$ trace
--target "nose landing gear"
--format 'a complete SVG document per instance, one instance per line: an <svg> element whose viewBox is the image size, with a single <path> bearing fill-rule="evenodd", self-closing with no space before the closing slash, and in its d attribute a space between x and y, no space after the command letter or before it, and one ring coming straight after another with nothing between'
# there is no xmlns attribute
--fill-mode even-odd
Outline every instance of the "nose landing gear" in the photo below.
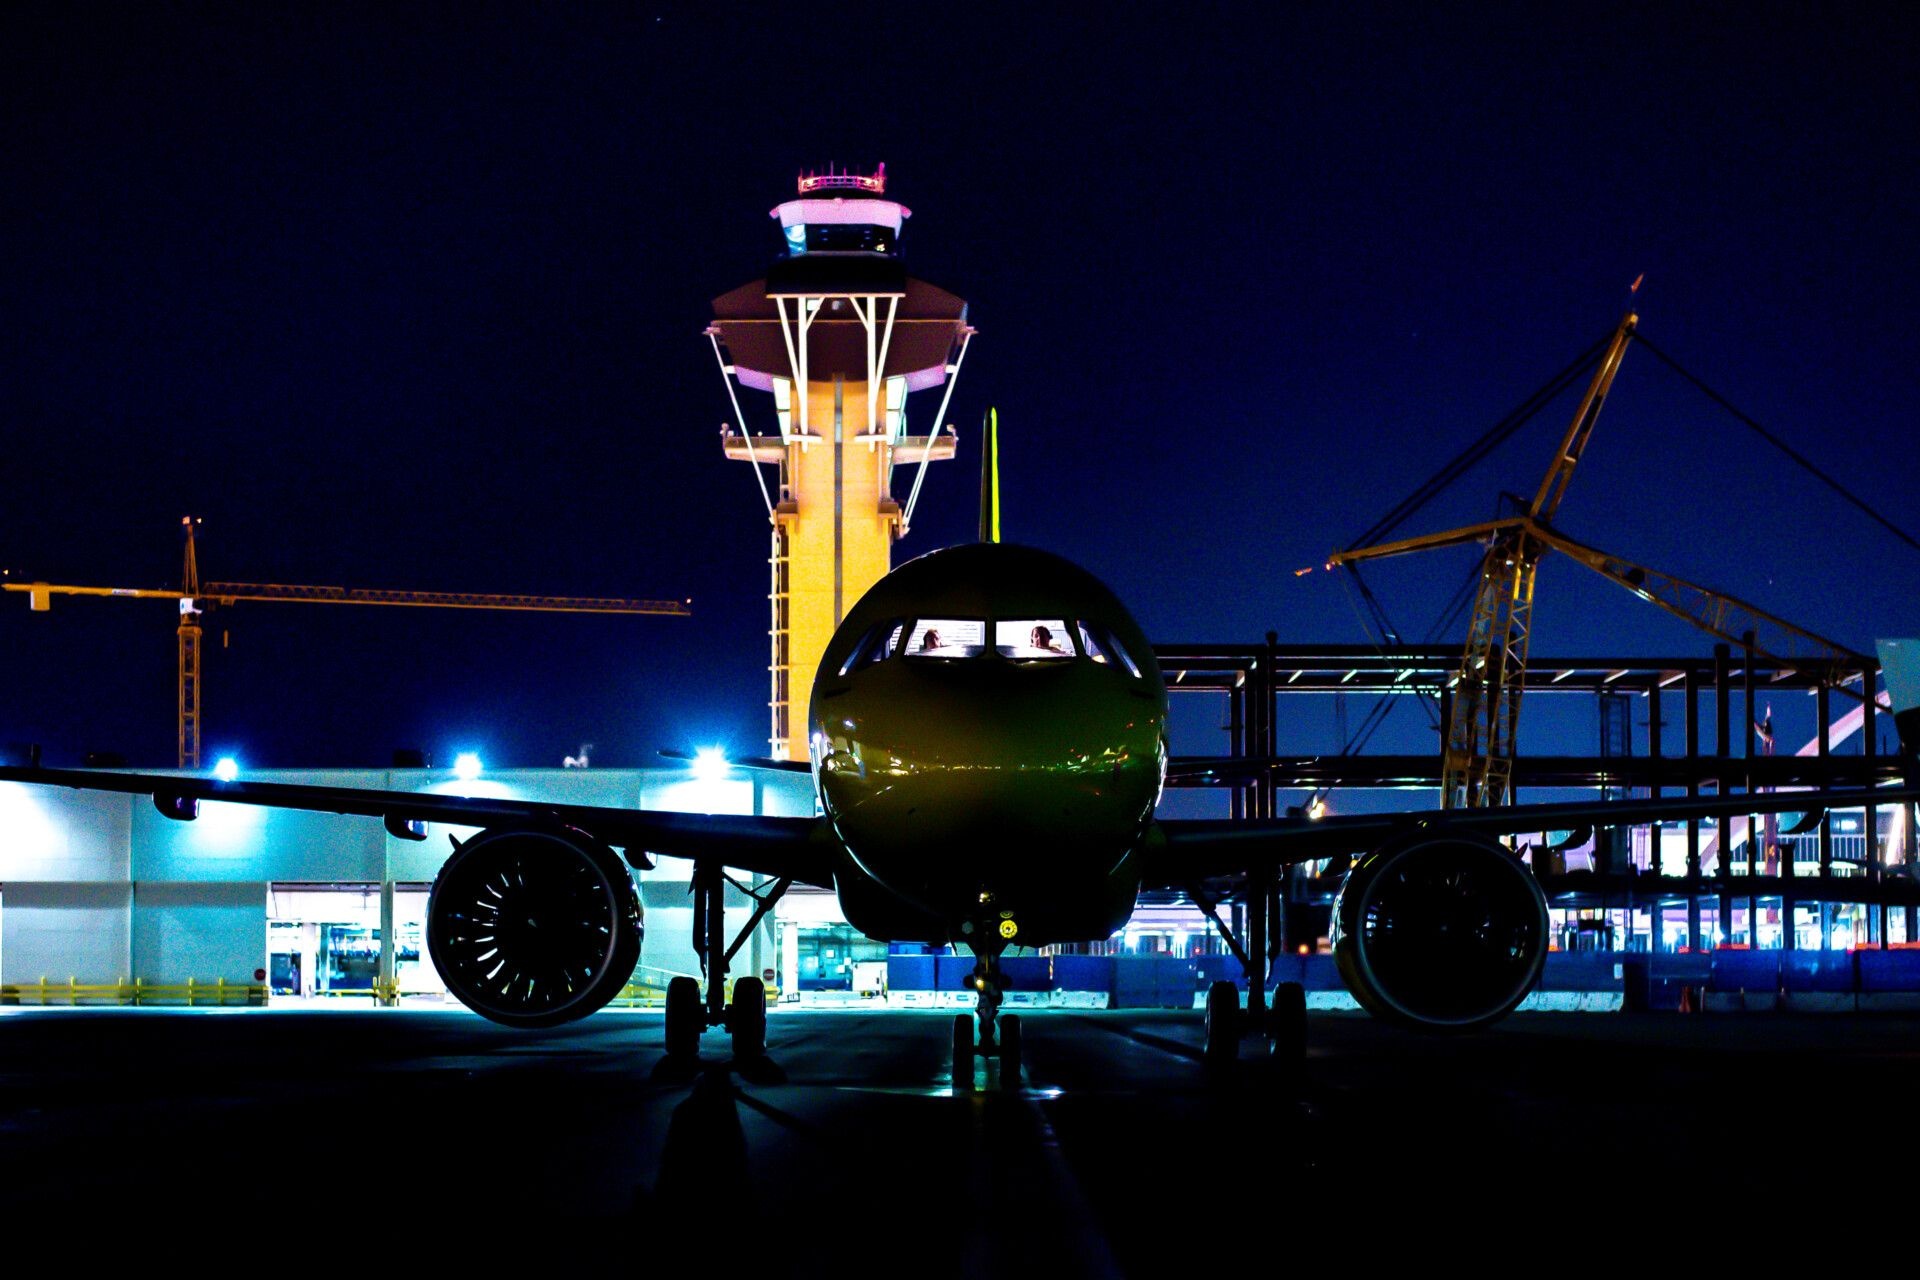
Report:
<svg viewBox="0 0 1920 1280"><path fill-rule="evenodd" d="M976 1013L956 1015L953 1027L953 1083L958 1090L973 1088L976 1051L985 1054L998 1065L998 1077L1002 1087L1018 1087L1021 1069L1022 1043L1020 1020L1017 1015L998 1016L1008 979L998 964L997 953L979 954L969 985L978 993ZM974 1034L977 1017L978 1037Z"/></svg>

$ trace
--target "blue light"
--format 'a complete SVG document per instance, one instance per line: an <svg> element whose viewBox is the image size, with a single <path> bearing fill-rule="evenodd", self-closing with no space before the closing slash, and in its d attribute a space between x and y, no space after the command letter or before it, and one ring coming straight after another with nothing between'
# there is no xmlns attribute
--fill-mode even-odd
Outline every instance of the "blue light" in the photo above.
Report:
<svg viewBox="0 0 1920 1280"><path fill-rule="evenodd" d="M462 752L457 755L453 767L454 775L461 780L470 781L478 777L482 771L482 763L480 757L475 752Z"/></svg>
<svg viewBox="0 0 1920 1280"><path fill-rule="evenodd" d="M785 227L785 237L791 253L795 255L803 254L806 250L806 227L803 223Z"/></svg>
<svg viewBox="0 0 1920 1280"><path fill-rule="evenodd" d="M218 760L213 771L214 777L218 780L224 782L231 782L237 779L239 772L239 766L235 758L228 756Z"/></svg>
<svg viewBox="0 0 1920 1280"><path fill-rule="evenodd" d="M705 781L713 781L726 777L731 769L723 749L716 746L697 748L692 765L692 772L696 780Z"/></svg>

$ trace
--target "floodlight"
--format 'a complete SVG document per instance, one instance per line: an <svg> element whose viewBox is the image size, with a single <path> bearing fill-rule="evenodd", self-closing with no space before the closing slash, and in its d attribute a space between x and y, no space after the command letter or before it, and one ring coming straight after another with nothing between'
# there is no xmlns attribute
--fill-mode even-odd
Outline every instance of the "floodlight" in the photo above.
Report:
<svg viewBox="0 0 1920 1280"><path fill-rule="evenodd" d="M714 746L697 748L692 764L692 773L698 781L714 781L725 777L731 769L723 748Z"/></svg>

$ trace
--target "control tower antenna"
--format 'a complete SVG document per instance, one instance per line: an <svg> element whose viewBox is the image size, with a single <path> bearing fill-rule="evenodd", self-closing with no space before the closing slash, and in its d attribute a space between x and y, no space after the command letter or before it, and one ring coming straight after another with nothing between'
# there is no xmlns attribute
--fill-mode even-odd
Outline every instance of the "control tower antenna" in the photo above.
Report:
<svg viewBox="0 0 1920 1280"><path fill-rule="evenodd" d="M906 275L899 256L899 239L910 210L888 196L884 164L869 175L839 170L800 175L795 196L770 211L782 231L782 252L765 276L715 299L709 335L737 420L722 429L725 455L753 464L771 526L770 749L775 759L807 758L805 710L791 701L808 688L826 644L849 607L891 568L892 543L906 535L926 465L953 457L956 434L942 423L972 335L964 299ZM909 434L905 409L909 393L944 385L940 407L923 436ZM777 433L748 428L735 386L771 393ZM918 468L912 496L904 509L891 492L897 463ZM777 490L768 488L762 465L777 467Z"/></svg>

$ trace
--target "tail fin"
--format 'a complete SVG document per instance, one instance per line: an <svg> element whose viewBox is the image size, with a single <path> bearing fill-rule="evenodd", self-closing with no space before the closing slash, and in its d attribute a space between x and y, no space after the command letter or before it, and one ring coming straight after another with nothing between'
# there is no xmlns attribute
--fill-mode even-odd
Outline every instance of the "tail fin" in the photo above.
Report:
<svg viewBox="0 0 1920 1280"><path fill-rule="evenodd" d="M997 409L990 408L983 423L982 437L983 441L979 515L979 541L997 543L1001 541L1000 515L1000 494L997 437Z"/></svg>

